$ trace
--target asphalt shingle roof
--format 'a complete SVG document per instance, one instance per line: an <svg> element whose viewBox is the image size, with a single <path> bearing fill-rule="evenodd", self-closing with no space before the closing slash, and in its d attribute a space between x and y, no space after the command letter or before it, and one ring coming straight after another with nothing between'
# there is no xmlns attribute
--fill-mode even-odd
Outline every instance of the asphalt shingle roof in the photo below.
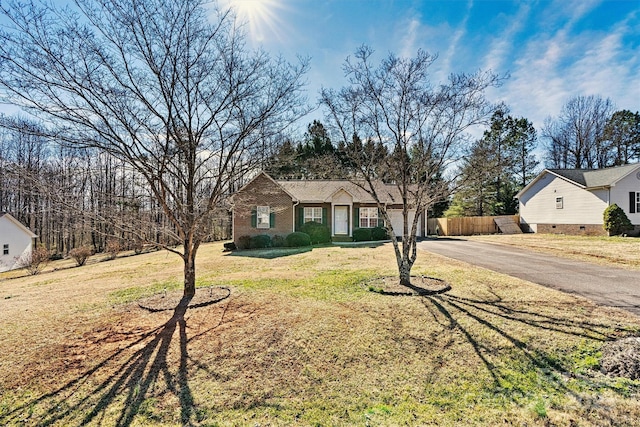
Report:
<svg viewBox="0 0 640 427"><path fill-rule="evenodd" d="M612 185L629 174L640 166L640 164L632 164L616 167L597 169L549 169L549 171L587 188L603 187L607 187Z"/></svg>
<svg viewBox="0 0 640 427"><path fill-rule="evenodd" d="M331 197L336 193L342 189L352 195L354 201L362 203L375 203L374 199L364 190L352 182L347 180L277 180L276 182L280 185L297 200L304 203L318 203L330 201ZM376 183L376 191L382 203L402 203L401 194L396 186L382 183Z"/></svg>

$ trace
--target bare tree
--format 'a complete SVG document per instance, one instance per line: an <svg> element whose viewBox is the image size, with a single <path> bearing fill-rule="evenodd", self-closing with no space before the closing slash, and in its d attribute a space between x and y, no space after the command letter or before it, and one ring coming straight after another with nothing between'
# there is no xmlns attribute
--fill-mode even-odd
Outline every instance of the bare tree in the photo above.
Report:
<svg viewBox="0 0 640 427"><path fill-rule="evenodd" d="M547 139L547 162L550 167L561 168L599 168L611 166L615 160L610 145L605 136L605 128L614 108L611 100L592 95L590 96L580 96L570 99L563 107L559 116L555 119L547 118L542 131L542 136Z"/></svg>
<svg viewBox="0 0 640 427"><path fill-rule="evenodd" d="M500 80L495 74L480 72L470 75L461 74L451 75L448 82L437 86L431 84L428 70L437 57L420 50L415 58L399 58L390 53L376 68L371 62L372 49L364 45L355 52L355 56L346 60L344 70L350 84L339 91L322 89L321 99L328 112L328 120L348 146L346 154L353 167L353 182L358 184L375 199L387 225L392 224L375 180L395 183L402 197L404 229L401 246L390 228L401 284L410 287L410 273L417 256L416 240L418 214L410 222L410 210L421 212L448 196L453 177L443 178L440 173L458 159L462 149L468 141L467 131L472 127L486 122L495 109L484 97L485 88L499 84ZM381 157L375 153L388 150L388 155Z"/></svg>
<svg viewBox="0 0 640 427"><path fill-rule="evenodd" d="M308 111L301 93L308 62L303 59L295 66L279 58L274 60L262 51L251 52L246 47L243 34L230 10L207 9L206 0L76 0L73 8L56 8L50 3L11 1L0 6L10 26L0 33L0 83L8 100L44 120L51 136L73 147L97 149L125 162L142 176L172 226L164 230L181 243L183 247L164 246L168 250L181 256L184 263L184 294L189 297L195 293L195 257L200 244L206 236L203 226L228 193L231 179L254 166L252 154L261 149L259 140L279 131Z"/></svg>

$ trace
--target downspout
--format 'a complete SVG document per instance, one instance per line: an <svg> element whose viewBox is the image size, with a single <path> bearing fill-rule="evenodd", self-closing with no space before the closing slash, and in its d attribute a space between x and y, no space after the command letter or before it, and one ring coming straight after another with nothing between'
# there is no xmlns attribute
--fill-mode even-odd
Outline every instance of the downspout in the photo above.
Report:
<svg viewBox="0 0 640 427"><path fill-rule="evenodd" d="M296 211L295 209L297 205L299 205L300 202L299 201L295 201L292 208L292 222L293 228L292 232L295 232L296 230Z"/></svg>

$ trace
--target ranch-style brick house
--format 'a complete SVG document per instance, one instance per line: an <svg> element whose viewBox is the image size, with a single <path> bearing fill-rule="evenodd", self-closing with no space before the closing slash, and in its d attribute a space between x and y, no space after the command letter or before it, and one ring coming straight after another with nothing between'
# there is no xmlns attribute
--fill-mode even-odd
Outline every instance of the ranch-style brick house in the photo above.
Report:
<svg viewBox="0 0 640 427"><path fill-rule="evenodd" d="M266 172L261 172L233 196L233 239L237 242L239 237L263 234L285 236L299 229L306 222L313 221L328 225L333 238L348 239L355 228L371 228L385 225L373 198L365 191L349 180L274 180ZM396 235L402 235L403 228L402 213L402 199L396 186L378 182L377 193L386 207L391 219L391 225ZM417 236L424 236L426 217L424 212L419 215ZM417 215L414 210L410 215L410 221Z"/></svg>
<svg viewBox="0 0 640 427"><path fill-rule="evenodd" d="M22 267L22 261L31 254L34 240L37 236L33 233L10 214L0 212L0 272L16 269Z"/></svg>
<svg viewBox="0 0 640 427"><path fill-rule="evenodd" d="M519 201L520 224L524 231L543 233L603 235L607 234L603 227L603 212L609 205L616 204L622 208L636 229L640 229L640 163L615 167L591 170L579 169L546 169L516 195Z"/></svg>

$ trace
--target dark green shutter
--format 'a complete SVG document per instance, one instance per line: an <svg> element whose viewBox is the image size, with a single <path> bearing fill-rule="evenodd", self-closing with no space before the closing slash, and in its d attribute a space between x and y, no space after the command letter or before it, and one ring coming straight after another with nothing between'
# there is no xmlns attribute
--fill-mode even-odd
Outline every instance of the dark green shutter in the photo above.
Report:
<svg viewBox="0 0 640 427"><path fill-rule="evenodd" d="M636 193L634 192L630 192L629 195L630 206L629 211L631 213L636 213Z"/></svg>
<svg viewBox="0 0 640 427"><path fill-rule="evenodd" d="M359 218L359 209L358 207L354 207L353 211L353 228L359 228L359 223L360 225Z"/></svg>
<svg viewBox="0 0 640 427"><path fill-rule="evenodd" d="M298 214L297 219L298 217L298 223L296 229L296 230L301 228L300 227L304 224L304 208L302 207L298 207Z"/></svg>
<svg viewBox="0 0 640 427"><path fill-rule="evenodd" d="M251 226L254 228L258 227L257 226L257 208L253 208L251 211Z"/></svg>
<svg viewBox="0 0 640 427"><path fill-rule="evenodd" d="M327 225L328 221L326 220L328 219L327 215L328 211L326 207L323 207L322 210L322 223L323 225Z"/></svg>
<svg viewBox="0 0 640 427"><path fill-rule="evenodd" d="M275 225L276 213L272 211L271 213L270 211L270 227L268 228L275 228Z"/></svg>

